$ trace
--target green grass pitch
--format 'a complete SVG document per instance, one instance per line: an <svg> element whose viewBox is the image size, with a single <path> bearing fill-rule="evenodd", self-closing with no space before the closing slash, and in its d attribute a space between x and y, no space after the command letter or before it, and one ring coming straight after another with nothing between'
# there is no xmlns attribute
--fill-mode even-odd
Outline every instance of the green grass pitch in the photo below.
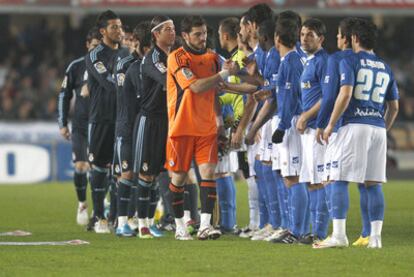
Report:
<svg viewBox="0 0 414 277"><path fill-rule="evenodd" d="M232 236L225 236L216 241L174 241L172 234L165 238L143 241L136 238L118 238L113 235L98 235L85 231L75 223L76 201L72 184L46 184L30 186L0 186L0 232L19 229L33 232L31 237L0 237L0 241L59 241L77 239L89 241L91 245L69 246L0 246L0 276L179 276L315 276L319 275L344 276L414 276L414 182L392 181L385 185L386 210L383 234L383 249L376 250L360 248L313 250L309 246L293 245L277 245L265 242L254 242ZM357 238L360 230L359 199L356 187L351 185L351 205L347 225L350 242ZM245 183L237 183L238 204L238 224L243 227L248 221L247 191Z"/></svg>

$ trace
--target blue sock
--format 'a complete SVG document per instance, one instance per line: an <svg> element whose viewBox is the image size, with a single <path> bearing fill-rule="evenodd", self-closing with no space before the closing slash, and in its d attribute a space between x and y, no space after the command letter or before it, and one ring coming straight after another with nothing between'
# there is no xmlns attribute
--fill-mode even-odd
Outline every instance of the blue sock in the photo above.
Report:
<svg viewBox="0 0 414 277"><path fill-rule="evenodd" d="M256 181L258 189L259 199L259 216L260 218L259 227L262 228L267 224L269 223L269 216L266 204L266 193L265 186L262 169L262 163L256 159L254 168L256 173L256 177L257 177Z"/></svg>
<svg viewBox="0 0 414 277"><path fill-rule="evenodd" d="M262 166L264 178L266 183L266 192L268 201L269 213L269 219L271 226L272 224L273 229L279 228L281 224L281 218L280 213L278 196L277 187L277 182L273 176L272 167L271 165L264 165Z"/></svg>
<svg viewBox="0 0 414 277"><path fill-rule="evenodd" d="M373 185L367 186L368 209L369 217L370 221L383 221L384 217L384 210L385 206L384 195L382 189L382 185L380 184L376 184L378 185Z"/></svg>
<svg viewBox="0 0 414 277"><path fill-rule="evenodd" d="M310 220L312 227L312 233L315 234L316 230L316 225L317 215L316 217L317 209L317 204L318 190L308 190L309 194L309 204Z"/></svg>
<svg viewBox="0 0 414 277"><path fill-rule="evenodd" d="M326 188L322 188L317 190L317 204L316 211L317 209L316 216L316 232L313 233L320 239L325 239L327 236L328 229L329 223L329 214L328 207L326 199Z"/></svg>
<svg viewBox="0 0 414 277"><path fill-rule="evenodd" d="M288 220L288 228L290 231L293 230L293 223L292 206L292 191L289 187L287 190L288 191L287 196L288 194L288 209L289 213Z"/></svg>
<svg viewBox="0 0 414 277"><path fill-rule="evenodd" d="M304 206L305 212L305 216L303 224L302 234L305 235L310 233L311 216L310 205L310 194L308 189L306 183L302 183L305 185L306 189L307 197L309 201L308 201L306 206Z"/></svg>
<svg viewBox="0 0 414 277"><path fill-rule="evenodd" d="M236 224L236 191L233 176L227 176L226 179L228 189L229 187L229 192L228 199L229 199L228 203L229 223L229 227L230 225L232 230L235 226Z"/></svg>
<svg viewBox="0 0 414 277"><path fill-rule="evenodd" d="M292 233L297 237L304 235L303 230L306 228L304 228L306 212L306 207L308 207L308 195L307 188L305 183L297 183L290 188L291 192L291 204L292 221L293 219L292 226Z"/></svg>
<svg viewBox="0 0 414 277"><path fill-rule="evenodd" d="M344 181L335 181L332 185L331 199L332 211L332 218L335 219L346 219L348 208L349 210L349 201L348 182Z"/></svg>
<svg viewBox="0 0 414 277"><path fill-rule="evenodd" d="M289 228L289 223L288 200L287 189L284 183L283 177L276 171L273 171L273 174L274 178L277 182L277 190L280 214L281 218L281 221L280 226L285 229Z"/></svg>
<svg viewBox="0 0 414 277"><path fill-rule="evenodd" d="M360 195L360 208L362 223L362 229L361 236L364 237L368 237L370 234L371 228L370 224L370 220L368 212L368 197L366 185L362 183L363 184L358 184L358 187Z"/></svg>
<svg viewBox="0 0 414 277"><path fill-rule="evenodd" d="M226 177L216 178L216 189L219 202L220 214L220 227L224 229L229 230L230 229L229 222L229 215L228 211L229 207L228 202L228 189L226 179Z"/></svg>
<svg viewBox="0 0 414 277"><path fill-rule="evenodd" d="M329 217L331 220L332 216L332 208L331 201L332 185L334 183L330 182L332 183L328 183L325 187L326 195L326 202L328 207Z"/></svg>

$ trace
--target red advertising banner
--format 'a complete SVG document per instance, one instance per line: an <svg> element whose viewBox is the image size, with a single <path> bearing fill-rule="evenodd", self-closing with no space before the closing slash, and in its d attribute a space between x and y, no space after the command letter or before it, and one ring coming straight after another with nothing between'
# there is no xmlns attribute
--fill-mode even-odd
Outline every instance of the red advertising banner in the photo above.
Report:
<svg viewBox="0 0 414 277"><path fill-rule="evenodd" d="M337 8L414 8L414 0L326 0L326 7Z"/></svg>

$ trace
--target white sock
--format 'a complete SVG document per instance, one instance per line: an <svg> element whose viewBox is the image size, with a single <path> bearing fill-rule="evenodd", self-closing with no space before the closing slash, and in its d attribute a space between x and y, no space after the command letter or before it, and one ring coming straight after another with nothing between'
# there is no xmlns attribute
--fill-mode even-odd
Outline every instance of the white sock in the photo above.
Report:
<svg viewBox="0 0 414 277"><path fill-rule="evenodd" d="M211 226L210 221L211 223L211 216L213 215L206 213L201 213L200 222L200 230L207 228Z"/></svg>
<svg viewBox="0 0 414 277"><path fill-rule="evenodd" d="M186 230L186 226L185 224L184 217L180 218L175 218L176 228L177 230L181 229L182 230Z"/></svg>
<svg viewBox="0 0 414 277"><path fill-rule="evenodd" d="M371 231L370 236L381 236L382 231L383 221L378 220L376 221L371 221Z"/></svg>
<svg viewBox="0 0 414 277"><path fill-rule="evenodd" d="M246 180L248 187L249 212L249 228L253 230L258 229L259 223L259 213L258 194L258 190L256 181L254 176L247 178Z"/></svg>
<svg viewBox="0 0 414 277"><path fill-rule="evenodd" d="M346 219L333 219L333 237L338 238L342 238L346 237Z"/></svg>
<svg viewBox="0 0 414 277"><path fill-rule="evenodd" d="M147 226L147 222L146 218L138 218L138 223L139 229L143 228L144 227L149 227Z"/></svg>
<svg viewBox="0 0 414 277"><path fill-rule="evenodd" d="M127 216L119 216L118 219L118 228L120 228L124 227L127 223L128 219Z"/></svg>
<svg viewBox="0 0 414 277"><path fill-rule="evenodd" d="M187 222L191 220L191 212L188 210L184 210L184 217L183 217L185 222Z"/></svg>
<svg viewBox="0 0 414 277"><path fill-rule="evenodd" d="M154 225L154 218L147 218L148 226L150 226Z"/></svg>
<svg viewBox="0 0 414 277"><path fill-rule="evenodd" d="M78 207L83 207L87 205L86 202L87 201L83 202L78 202Z"/></svg>

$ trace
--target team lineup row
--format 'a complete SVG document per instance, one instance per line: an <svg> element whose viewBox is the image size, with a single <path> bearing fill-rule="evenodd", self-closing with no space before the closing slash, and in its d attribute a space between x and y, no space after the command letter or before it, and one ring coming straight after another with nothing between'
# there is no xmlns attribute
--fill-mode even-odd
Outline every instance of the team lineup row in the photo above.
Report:
<svg viewBox="0 0 414 277"><path fill-rule="evenodd" d="M323 48L327 28L319 19L311 18L302 23L299 15L292 11L283 11L276 16L267 4L259 4L252 7L239 18L232 17L221 20L217 32L221 48L227 52L221 56L209 45L207 24L201 16L186 16L181 22L181 39L176 36L174 21L166 16L156 16L151 21L138 24L128 42L123 31L121 20L112 10L102 13L87 38L88 55L69 64L58 100L58 118L61 134L72 141L75 166L74 180L79 202L78 223L86 224L88 220L86 201L87 173L89 169L94 214L89 223L97 233L110 233L104 210L104 200L109 186L112 195L110 221L115 223L117 236L136 236L136 228L141 239L162 235L154 224L154 216L161 189L164 206L174 218L176 240L192 240L193 222L198 220L197 205L194 196L196 179L199 186L201 209L197 239L216 239L224 233L233 232L252 239L291 244L296 243L312 244L314 248L347 247L346 218L349 205L348 182L357 182L361 198L362 236L353 244L373 248L382 248L381 235L384 213L382 185L386 180L386 132L392 125L398 112L398 89L390 67L373 52L377 35L376 26L368 20L357 18L345 18L338 27L337 44L339 51L329 55ZM242 170L249 189L250 223L240 231L236 226L235 188L232 173ZM68 128L68 110L73 93L76 99L71 133ZM220 229L216 228L212 217L217 197ZM328 226L332 219L334 233L328 237ZM197 177L188 174L193 167Z"/></svg>

